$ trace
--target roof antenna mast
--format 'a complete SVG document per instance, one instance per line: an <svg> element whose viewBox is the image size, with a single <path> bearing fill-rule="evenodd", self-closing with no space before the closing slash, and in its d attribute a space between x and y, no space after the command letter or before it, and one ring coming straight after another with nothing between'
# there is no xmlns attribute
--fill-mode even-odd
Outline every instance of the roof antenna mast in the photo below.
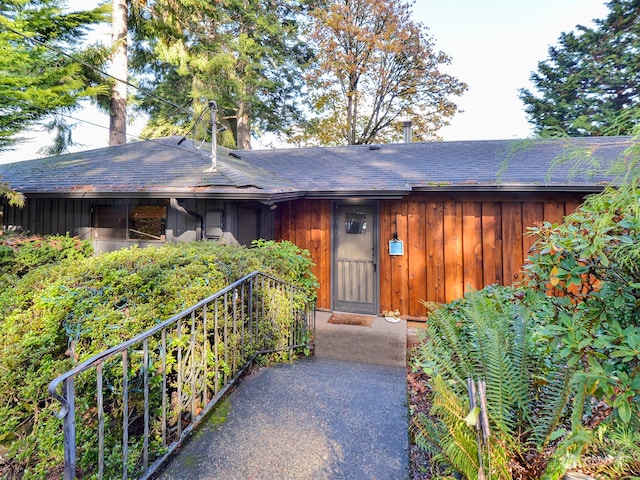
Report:
<svg viewBox="0 0 640 480"><path fill-rule="evenodd" d="M218 109L217 104L213 99L208 102L211 117L212 133L212 139L211 166L210 171L215 172L217 169L217 115Z"/></svg>
<svg viewBox="0 0 640 480"><path fill-rule="evenodd" d="M211 114L211 171L214 172L218 169L218 144L217 140L218 132L218 104L213 100L209 100L209 111Z"/></svg>

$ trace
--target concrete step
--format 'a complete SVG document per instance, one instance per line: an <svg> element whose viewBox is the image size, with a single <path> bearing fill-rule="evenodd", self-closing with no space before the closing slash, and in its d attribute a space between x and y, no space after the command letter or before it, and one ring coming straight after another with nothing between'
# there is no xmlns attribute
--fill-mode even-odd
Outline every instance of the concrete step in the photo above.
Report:
<svg viewBox="0 0 640 480"><path fill-rule="evenodd" d="M390 323L382 317L374 316L368 316L370 325L366 326L328 323L330 318L333 312L317 311L316 318L315 353L317 357L373 364L404 367L406 363L407 345L407 325L405 320L401 320L397 323Z"/></svg>

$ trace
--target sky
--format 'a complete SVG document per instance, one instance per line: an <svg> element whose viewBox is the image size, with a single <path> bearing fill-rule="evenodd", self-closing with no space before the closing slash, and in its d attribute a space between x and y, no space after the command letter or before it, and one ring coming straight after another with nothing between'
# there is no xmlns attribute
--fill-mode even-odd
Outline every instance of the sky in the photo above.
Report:
<svg viewBox="0 0 640 480"><path fill-rule="evenodd" d="M531 88L529 77L537 68L537 63L548 58L548 48L556 44L561 33L575 30L576 25L593 26L592 20L605 17L608 11L603 0L416 0L413 10L415 19L426 25L434 41L434 48L451 56L451 63L441 69L468 84L469 90L456 100L462 112L451 119L451 125L442 129L440 134L444 141L525 138L532 134L532 126L527 122L524 106L517 96L519 88ZM74 133L74 139L82 143L74 151L108 146L108 116L91 109L72 114L84 122L77 122L79 127ZM0 163L37 158L39 148L46 143L38 131L27 133L36 140L17 146L14 151L0 152ZM137 134L140 129L140 121L128 128L128 133ZM259 142L254 142L254 148L261 148Z"/></svg>
<svg viewBox="0 0 640 480"><path fill-rule="evenodd" d="M442 129L440 133L444 140L472 140L526 138L532 134L532 127L527 121L524 106L517 96L520 88L532 88L529 80L531 73L537 70L538 62L547 60L549 47L556 45L561 33L575 30L576 25L593 26L592 20L606 17L608 11L603 0L416 0L414 8L415 18L427 26L437 49L452 57L451 65L443 70L469 85L469 89L457 102L463 112L452 118L450 126Z"/></svg>

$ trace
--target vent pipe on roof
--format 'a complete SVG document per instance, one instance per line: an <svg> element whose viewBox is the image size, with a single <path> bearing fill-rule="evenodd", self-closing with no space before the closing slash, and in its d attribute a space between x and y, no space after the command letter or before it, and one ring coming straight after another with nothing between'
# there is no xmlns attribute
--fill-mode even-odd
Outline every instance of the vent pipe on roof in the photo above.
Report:
<svg viewBox="0 0 640 480"><path fill-rule="evenodd" d="M208 105L210 110L211 120L212 143L211 162L211 167L210 171L215 172L217 169L217 112L218 110L216 101L210 100Z"/></svg>
<svg viewBox="0 0 640 480"><path fill-rule="evenodd" d="M405 143L411 143L412 141L412 122L411 120L407 120L402 123L403 128L404 140Z"/></svg>

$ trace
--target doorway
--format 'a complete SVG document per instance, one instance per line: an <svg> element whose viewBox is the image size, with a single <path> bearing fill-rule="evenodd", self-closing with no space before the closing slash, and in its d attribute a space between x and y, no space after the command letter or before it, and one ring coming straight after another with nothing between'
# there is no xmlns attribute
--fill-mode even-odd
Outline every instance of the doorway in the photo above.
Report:
<svg viewBox="0 0 640 480"><path fill-rule="evenodd" d="M333 241L332 286L333 310L355 313L368 314L377 314L378 308L377 245L377 203L335 203L333 219Z"/></svg>

